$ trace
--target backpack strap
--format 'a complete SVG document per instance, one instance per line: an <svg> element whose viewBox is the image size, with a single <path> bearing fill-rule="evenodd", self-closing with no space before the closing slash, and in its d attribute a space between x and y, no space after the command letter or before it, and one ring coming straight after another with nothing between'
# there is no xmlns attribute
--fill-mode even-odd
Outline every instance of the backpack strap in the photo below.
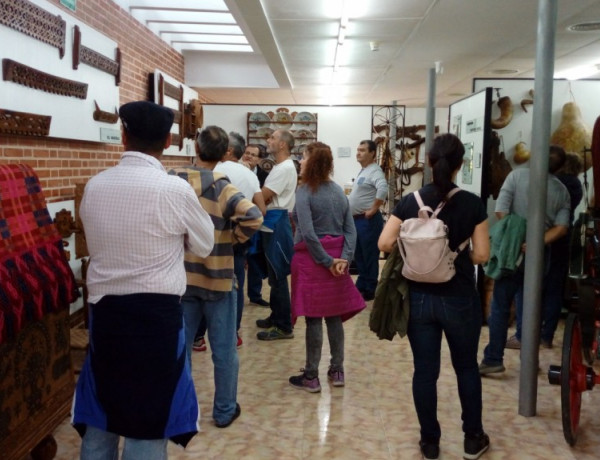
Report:
<svg viewBox="0 0 600 460"><path fill-rule="evenodd" d="M460 187L455 187L447 193L447 194L444 198L438 205L434 212L434 216L438 217L437 216L444 206L451 198L453 196L457 193L462 190Z"/></svg>
<svg viewBox="0 0 600 460"><path fill-rule="evenodd" d="M414 191L413 194L414 195L416 200L419 207L419 209L425 207L425 205L420 195L418 190L416 191Z"/></svg>
<svg viewBox="0 0 600 460"><path fill-rule="evenodd" d="M460 187L455 187L446 194L444 201L443 199L434 211L434 216L438 217L437 216L444 206L454 195L462 190ZM470 242L470 237L458 246L455 252L457 255L463 251ZM420 195L419 198L420 200Z"/></svg>

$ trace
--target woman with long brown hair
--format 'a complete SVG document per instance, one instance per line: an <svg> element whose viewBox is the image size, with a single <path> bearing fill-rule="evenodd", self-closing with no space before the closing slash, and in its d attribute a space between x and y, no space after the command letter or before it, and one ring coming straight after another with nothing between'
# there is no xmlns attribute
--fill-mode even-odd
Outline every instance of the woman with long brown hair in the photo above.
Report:
<svg viewBox="0 0 600 460"><path fill-rule="evenodd" d="M331 354L330 366L327 375L333 386L344 386L344 334L342 322L364 309L365 303L350 277L348 270L356 244L356 232L348 201L341 187L330 179L333 169L333 157L329 146L321 142L313 142L306 147L300 164L302 185L296 191L296 204L292 215L296 230L294 238L295 245L291 268L291 283L292 319L293 323L300 316L306 316L306 363L300 375L290 377L289 381L292 386L313 393L321 391L318 374L323 338L322 322L325 317Z"/></svg>

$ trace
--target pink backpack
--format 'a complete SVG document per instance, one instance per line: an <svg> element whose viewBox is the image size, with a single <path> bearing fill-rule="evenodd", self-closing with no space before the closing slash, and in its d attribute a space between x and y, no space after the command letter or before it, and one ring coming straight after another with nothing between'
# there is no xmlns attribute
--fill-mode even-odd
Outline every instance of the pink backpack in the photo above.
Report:
<svg viewBox="0 0 600 460"><path fill-rule="evenodd" d="M404 261L402 275L409 280L430 283L441 283L450 280L455 274L454 261L458 255L469 243L469 237L454 251L449 250L448 229L445 223L436 217L445 204L453 195L462 189L456 187L450 191L434 211L423 202L418 191L413 192L419 206L418 217L407 219L402 222L398 238L398 245L399 251Z"/></svg>

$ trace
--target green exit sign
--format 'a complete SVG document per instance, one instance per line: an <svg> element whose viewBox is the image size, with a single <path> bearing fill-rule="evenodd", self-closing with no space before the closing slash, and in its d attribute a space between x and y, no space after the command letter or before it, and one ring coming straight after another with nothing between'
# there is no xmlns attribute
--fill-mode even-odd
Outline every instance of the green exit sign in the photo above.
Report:
<svg viewBox="0 0 600 460"><path fill-rule="evenodd" d="M76 10L76 6L77 0L60 0L61 5L62 5L70 9L70 10L74 11Z"/></svg>

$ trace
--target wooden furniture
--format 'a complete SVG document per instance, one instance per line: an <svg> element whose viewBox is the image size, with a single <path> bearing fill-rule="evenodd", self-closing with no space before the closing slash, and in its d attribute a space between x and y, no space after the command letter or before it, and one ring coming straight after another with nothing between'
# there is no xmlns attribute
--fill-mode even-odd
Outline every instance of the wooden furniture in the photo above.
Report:
<svg viewBox="0 0 600 460"><path fill-rule="evenodd" d="M65 256L62 239L48 212L37 174L27 164L0 165L0 220L3 224L0 234L0 459L5 460L22 460L29 452L34 459L51 459L56 453L56 445L50 433L69 415L74 389L74 377L70 352L70 325L69 306L78 296L75 279Z"/></svg>
<svg viewBox="0 0 600 460"><path fill-rule="evenodd" d="M22 460L31 450L33 459L52 459L56 453L56 445L50 433L69 416L74 389L74 377L70 354L70 325L68 309L57 312L48 314L40 321L30 324L20 331L15 340L0 345L0 457L4 460Z"/></svg>

